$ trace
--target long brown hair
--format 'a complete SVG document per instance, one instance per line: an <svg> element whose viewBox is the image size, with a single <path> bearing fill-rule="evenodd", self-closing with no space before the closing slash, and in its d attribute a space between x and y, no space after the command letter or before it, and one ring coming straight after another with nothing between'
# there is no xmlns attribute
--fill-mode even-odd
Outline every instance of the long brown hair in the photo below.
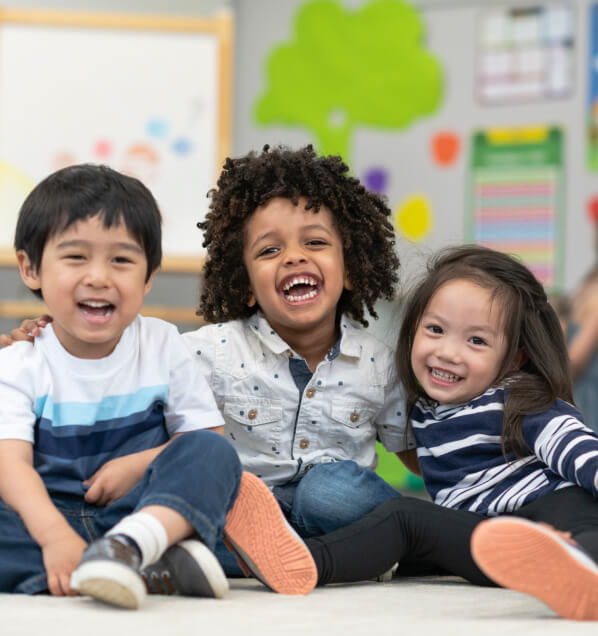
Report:
<svg viewBox="0 0 598 636"><path fill-rule="evenodd" d="M417 399L425 395L411 368L411 352L418 325L434 293L444 284L455 279L466 279L491 291L492 302L497 302L508 345L506 354L494 384L508 383L509 391L505 406L502 433L503 452L522 456L528 454L530 450L525 441L522 428L523 415L538 413L550 407L558 397L573 404L568 353L561 326L555 312L548 302L544 289L528 268L510 255L476 245L466 245L442 250L429 262L426 276L414 289L408 300L399 336L396 358L398 372L406 391L408 403L411 407ZM523 360L513 372L518 359Z"/></svg>

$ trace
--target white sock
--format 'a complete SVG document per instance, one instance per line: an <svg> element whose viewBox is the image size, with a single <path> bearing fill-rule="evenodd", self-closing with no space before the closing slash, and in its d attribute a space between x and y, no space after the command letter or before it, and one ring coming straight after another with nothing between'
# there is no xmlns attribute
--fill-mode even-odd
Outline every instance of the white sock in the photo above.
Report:
<svg viewBox="0 0 598 636"><path fill-rule="evenodd" d="M137 512L125 517L106 533L106 536L114 535L118 534L123 535L133 540L138 547L141 553L141 562L140 569L144 568L160 558L168 546L168 539L166 530L163 525L157 518L150 514L142 512Z"/></svg>

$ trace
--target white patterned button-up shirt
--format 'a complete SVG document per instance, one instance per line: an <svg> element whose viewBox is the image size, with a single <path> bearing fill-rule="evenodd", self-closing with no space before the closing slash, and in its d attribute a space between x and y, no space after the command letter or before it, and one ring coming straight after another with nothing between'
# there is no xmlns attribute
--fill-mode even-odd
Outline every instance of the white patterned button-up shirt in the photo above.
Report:
<svg viewBox="0 0 598 636"><path fill-rule="evenodd" d="M343 316L340 322L341 337L312 375L304 360L277 335L260 312L248 319L206 326L183 336L203 370L225 420L225 435L235 447L245 469L261 477L271 487L300 479L307 470L320 463L353 460L362 468L375 468L377 460L375 445L377 437L390 453L415 448L415 442L407 430L404 393L396 378L392 349Z"/></svg>

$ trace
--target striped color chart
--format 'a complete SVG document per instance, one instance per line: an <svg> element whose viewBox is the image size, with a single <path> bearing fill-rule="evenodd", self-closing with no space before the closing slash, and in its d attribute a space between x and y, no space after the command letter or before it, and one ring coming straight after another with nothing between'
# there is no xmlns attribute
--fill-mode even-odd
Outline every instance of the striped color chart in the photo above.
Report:
<svg viewBox="0 0 598 636"><path fill-rule="evenodd" d="M563 223L562 204L563 197L562 152L562 132L556 128L538 127L534 128L493 130L475 133L473 144L469 236L469 240L519 257L533 272L549 291L557 291L562 285L562 266Z"/></svg>

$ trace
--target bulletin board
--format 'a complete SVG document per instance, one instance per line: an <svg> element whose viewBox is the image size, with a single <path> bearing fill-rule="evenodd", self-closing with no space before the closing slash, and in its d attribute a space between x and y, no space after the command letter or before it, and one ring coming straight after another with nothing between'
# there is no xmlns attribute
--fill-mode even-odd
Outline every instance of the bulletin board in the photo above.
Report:
<svg viewBox="0 0 598 636"><path fill-rule="evenodd" d="M231 98L232 16L226 12L210 18L32 10L0 9L0 264L15 264L12 245L18 209L31 188L48 174L69 164L85 162L102 163L143 180L156 197L163 215L164 270L197 272L202 262L201 232L195 227L207 210L207 192L215 183L221 165L231 146Z"/></svg>

